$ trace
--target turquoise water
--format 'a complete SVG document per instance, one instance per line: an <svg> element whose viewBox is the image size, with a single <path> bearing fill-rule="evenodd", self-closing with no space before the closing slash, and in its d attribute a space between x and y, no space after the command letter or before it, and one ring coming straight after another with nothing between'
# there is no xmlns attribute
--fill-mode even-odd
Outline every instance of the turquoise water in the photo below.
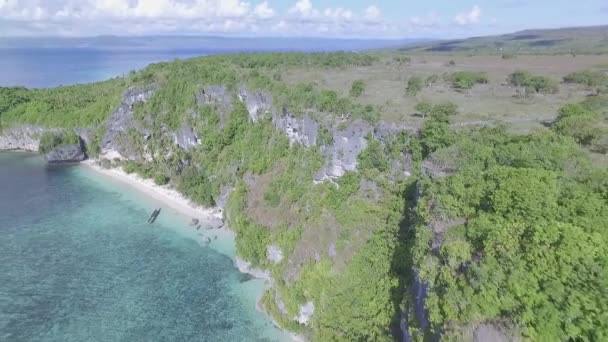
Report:
<svg viewBox="0 0 608 342"><path fill-rule="evenodd" d="M164 207L158 220L150 226L146 221L151 211L162 205L91 170L79 166L55 168L46 167L35 154L0 153L0 341L278 341L287 339L268 319L254 309L263 287L262 281L249 279L235 270L230 256L234 253L234 246L229 236L210 231L204 231L213 241L210 247L205 246L203 234L188 226L188 219Z"/></svg>

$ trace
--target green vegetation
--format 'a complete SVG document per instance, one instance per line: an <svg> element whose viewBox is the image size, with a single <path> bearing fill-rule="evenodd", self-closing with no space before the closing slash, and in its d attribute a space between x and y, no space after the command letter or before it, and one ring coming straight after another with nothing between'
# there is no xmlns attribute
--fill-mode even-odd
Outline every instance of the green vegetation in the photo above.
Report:
<svg viewBox="0 0 608 342"><path fill-rule="evenodd" d="M408 79L408 81L406 91L407 95L411 96L415 96L423 87L423 83L421 78L417 76L413 76Z"/></svg>
<svg viewBox="0 0 608 342"><path fill-rule="evenodd" d="M354 81L351 87L351 89L349 93L351 97L358 97L362 95L365 91L366 85L364 81L362 80L356 80L358 81Z"/></svg>
<svg viewBox="0 0 608 342"><path fill-rule="evenodd" d="M532 76L529 72L525 71L516 71L509 75L507 80L510 85L517 87L524 87L537 93L553 94L558 92L559 88L556 82L546 77L540 76Z"/></svg>
<svg viewBox="0 0 608 342"><path fill-rule="evenodd" d="M66 128L41 137L41 152L62 144L78 142L72 128L84 126L95 129L88 150L98 152L108 114L116 108L125 89L136 87L155 89L155 95L144 104L136 105L133 121L146 130L146 137L134 127L124 132L121 143L137 152L135 160L117 162L126 172L152 179L157 185L170 184L196 203L209 206L224 202L228 225L235 231L237 255L273 275L273 288L262 297L265 310L282 326L318 341L390 341L403 313L408 313L408 327L416 340L438 333L446 340L458 340L478 324L502 324L529 340L605 340L608 336L608 297L605 293L608 283L608 172L589 158L608 151L608 98L594 95L581 103L563 106L551 127L531 134L512 134L504 127L454 129L450 121L460 113L455 104L419 102L415 107L424 122L419 132L370 133L366 138L366 147L358 156L358 168L337 179L316 184L312 179L328 161L326 152L334 143L334 131L360 119L377 122L381 106L364 102L365 82L349 79L343 89L326 89L313 83L291 81L280 71L290 66L312 71L370 66L378 60L376 56L337 53L333 54L245 54L207 57L152 65L125 78L96 84L43 90L0 88L0 115L3 123L29 123ZM290 142L284 133L276 129L270 114L259 111L255 123L238 95L246 91L252 97L260 90L271 97L275 111L284 109L295 116L306 114L318 123L317 145L309 148ZM425 304L432 325L424 332L416 322L412 284L416 275L429 286ZM518 71L509 77L510 84L550 92L550 80ZM447 76L455 89L469 89L488 80L486 74L462 71ZM192 128L200 142L187 151L176 146L171 133L185 125ZM232 101L230 107L201 100L208 86L223 86ZM314 302L315 312L307 327L292 320L306 302ZM416 94L424 85L439 82L439 76L409 78L408 93ZM270 245L280 248L284 259L275 263L266 256ZM409 63L409 57L398 55L400 62ZM340 97L351 88L350 97Z"/></svg>
<svg viewBox="0 0 608 342"><path fill-rule="evenodd" d="M447 154L441 153L445 161L434 160L436 165L453 164L451 175L443 178L423 177L420 182L422 196L418 205L414 263L420 271L420 277L431 285L426 303L433 331L441 331L446 339L462 334L469 322L506 320L519 328L524 335L533 340L603 340L608 333L604 314L608 298L602 294L607 285L608 263L606 252L607 195L606 170L594 169L585 153L569 138L546 132L525 136L511 136L502 127L457 133L452 144L436 152L453 151ZM441 246L433 253L432 246Z"/></svg>
<svg viewBox="0 0 608 342"><path fill-rule="evenodd" d="M123 78L98 83L43 89L27 90L23 88L0 88L0 117L3 121L25 123L53 127L63 127L70 128L91 126L104 122L108 116L118 105L120 101L120 96L126 87Z"/></svg>
<svg viewBox="0 0 608 342"><path fill-rule="evenodd" d="M608 148L607 139L608 133L608 115L602 115L584 103L578 104L567 105L560 109L558 117L552 126L553 130L560 134L571 137L578 143L589 147L594 151L601 153L608 153Z"/></svg>
<svg viewBox="0 0 608 342"><path fill-rule="evenodd" d="M58 147L63 145L76 144L80 144L80 139L78 135L73 131L69 130L61 130L59 131L49 131L45 132L40 136L39 151L41 153L47 153Z"/></svg>
<svg viewBox="0 0 608 342"><path fill-rule="evenodd" d="M473 88L474 85L488 83L488 77L483 73L477 72L459 71L461 72L456 72L450 75L449 79L452 84L452 87L457 90L467 90Z"/></svg>
<svg viewBox="0 0 608 342"><path fill-rule="evenodd" d="M598 71L586 70L587 71L574 72L569 74L564 77L564 82L569 83L574 83L583 85L589 88L595 89L596 93L605 92L608 88L608 74L602 71Z"/></svg>

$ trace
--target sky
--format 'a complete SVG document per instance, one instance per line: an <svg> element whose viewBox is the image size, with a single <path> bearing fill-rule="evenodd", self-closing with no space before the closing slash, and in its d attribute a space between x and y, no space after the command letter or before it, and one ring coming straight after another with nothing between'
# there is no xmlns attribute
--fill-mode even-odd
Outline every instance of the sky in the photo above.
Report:
<svg viewBox="0 0 608 342"><path fill-rule="evenodd" d="M454 38L506 33L529 28L549 28L608 24L608 0L378 0L14 0L0 0L0 36L82 36L113 35L130 36L168 34L176 35L277 36L285 37L380 38L394 39L407 38Z"/></svg>

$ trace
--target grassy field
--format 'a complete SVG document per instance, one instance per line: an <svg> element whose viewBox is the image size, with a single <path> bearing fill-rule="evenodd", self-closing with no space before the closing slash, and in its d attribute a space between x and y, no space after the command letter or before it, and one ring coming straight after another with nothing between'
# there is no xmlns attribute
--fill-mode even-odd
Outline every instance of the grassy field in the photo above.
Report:
<svg viewBox="0 0 608 342"><path fill-rule="evenodd" d="M349 96L353 81L362 80L366 87L362 94L353 100L364 105L370 104L381 107L382 119L418 128L424 120L421 116L416 114L415 106L421 102L439 103L448 101L458 105L461 113L452 120L457 125L469 125L481 121L492 121L507 122L524 129L538 127L542 121L551 120L556 116L558 108L565 104L582 100L590 91L583 86L562 83L563 76L571 72L585 70L606 70L608 56L598 55L581 55L574 57L570 55L524 55L504 60L501 56L473 56L428 54L404 55L393 53L382 54L379 61L370 66L347 67L336 69L289 68L283 71L283 80L292 85L300 83L312 83L322 88L334 90L343 96ZM558 83L558 92L554 94L536 94L525 97L517 97L517 90L507 82L508 75L518 70L529 71L532 75L544 76ZM475 85L471 90L455 90L446 78L450 75L460 71L484 72L488 79L488 83ZM424 87L415 95L408 95L406 91L408 80L413 77L420 77ZM437 79L433 84L428 84L429 77ZM409 61L402 61L405 55Z"/></svg>

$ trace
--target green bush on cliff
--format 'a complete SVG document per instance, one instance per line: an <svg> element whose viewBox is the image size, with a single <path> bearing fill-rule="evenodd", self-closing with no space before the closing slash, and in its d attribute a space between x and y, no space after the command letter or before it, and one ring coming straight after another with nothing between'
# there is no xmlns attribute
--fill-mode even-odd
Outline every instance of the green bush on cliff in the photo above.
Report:
<svg viewBox="0 0 608 342"><path fill-rule="evenodd" d="M62 145L75 144L80 144L80 139L78 135L74 132L69 130L62 130L58 131L47 131L43 133L40 137L39 147L38 149L40 153L47 153L58 147Z"/></svg>

